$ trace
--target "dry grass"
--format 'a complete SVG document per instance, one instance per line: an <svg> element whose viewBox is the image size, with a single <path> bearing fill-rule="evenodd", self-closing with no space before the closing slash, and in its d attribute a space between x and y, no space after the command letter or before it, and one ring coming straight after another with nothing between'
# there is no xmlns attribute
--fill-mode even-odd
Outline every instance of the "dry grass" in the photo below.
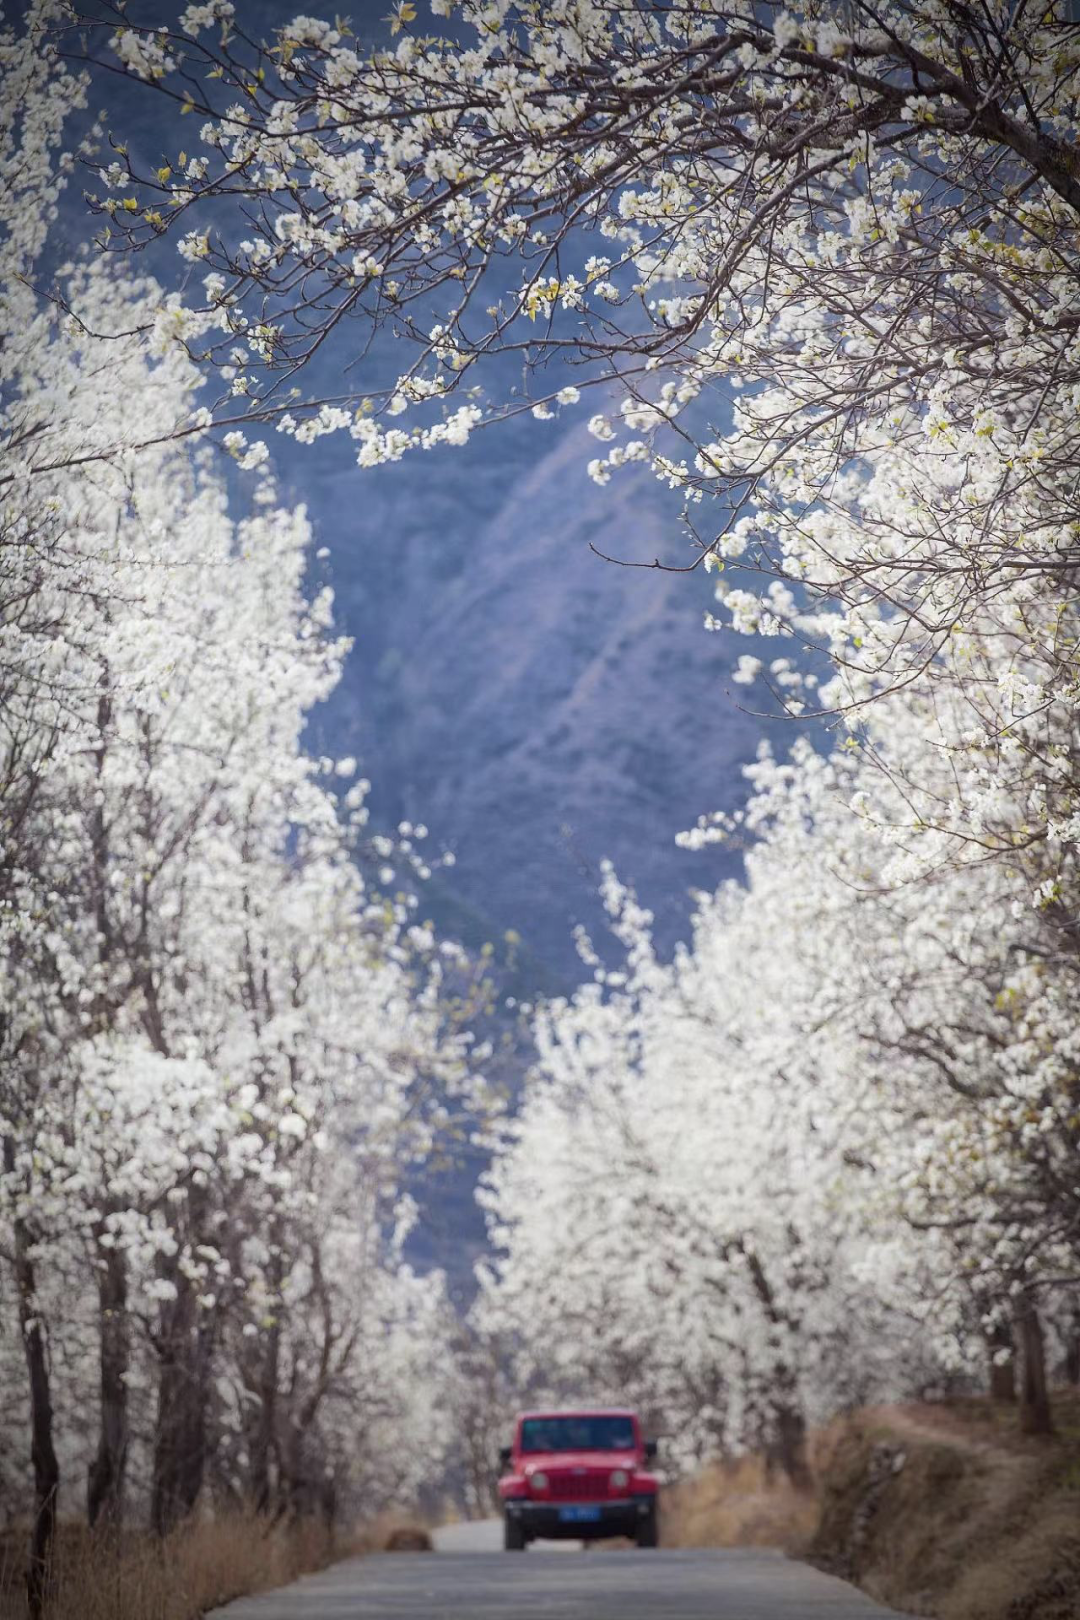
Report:
<svg viewBox="0 0 1080 1620"><path fill-rule="evenodd" d="M273 1589L341 1558L397 1548L430 1546L429 1529L414 1515L401 1510L389 1510L347 1532L330 1534L320 1522L308 1520L286 1524L253 1514L198 1518L160 1542L148 1534L129 1532L118 1547L95 1538L80 1524L61 1525L53 1560L47 1620L196 1620L208 1610L247 1594ZM26 1532L0 1533L0 1620L26 1620L24 1577Z"/></svg>
<svg viewBox="0 0 1080 1620"><path fill-rule="evenodd" d="M315 1522L276 1526L257 1516L236 1515L200 1520L176 1531L162 1542L134 1533L126 1536L119 1547L107 1545L76 1526L62 1526L53 1562L48 1620L194 1620L205 1611L241 1595L281 1585L366 1545L366 1536L344 1544ZM24 1620L23 1559L25 1536L12 1534L0 1540L0 1620Z"/></svg>
<svg viewBox="0 0 1080 1620"><path fill-rule="evenodd" d="M714 1546L773 1546L796 1552L806 1544L817 1526L818 1504L815 1494L796 1491L783 1476L769 1478L762 1458L753 1455L727 1462L717 1462L666 1490L663 1498L662 1544L675 1547Z"/></svg>
<svg viewBox="0 0 1080 1620"><path fill-rule="evenodd" d="M821 1524L810 1550L816 1560L858 1582L873 1595L895 1607L942 1620L1076 1620L1080 1613L1080 1397L1061 1394L1054 1403L1059 1433L1050 1440L1025 1439L1016 1432L1016 1412L981 1400L857 1413L841 1434L823 1492Z"/></svg>

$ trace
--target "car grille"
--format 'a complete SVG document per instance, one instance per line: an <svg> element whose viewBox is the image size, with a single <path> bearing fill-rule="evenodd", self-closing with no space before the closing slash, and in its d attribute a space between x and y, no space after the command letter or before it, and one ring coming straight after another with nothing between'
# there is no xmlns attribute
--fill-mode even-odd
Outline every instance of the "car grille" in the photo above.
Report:
<svg viewBox="0 0 1080 1620"><path fill-rule="evenodd" d="M608 1474L600 1472L570 1473L559 1473L551 1472L549 1476L547 1495L553 1500L566 1501L593 1501L609 1496Z"/></svg>

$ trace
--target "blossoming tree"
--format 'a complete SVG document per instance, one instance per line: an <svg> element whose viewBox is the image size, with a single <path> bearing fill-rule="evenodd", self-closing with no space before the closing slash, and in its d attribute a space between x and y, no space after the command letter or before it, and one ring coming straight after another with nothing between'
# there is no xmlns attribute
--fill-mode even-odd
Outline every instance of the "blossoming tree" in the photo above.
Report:
<svg viewBox="0 0 1080 1620"><path fill-rule="evenodd" d="M310 531L303 511L281 507L266 467L248 457L250 510L233 518L217 450L175 440L201 378L175 346L154 352L133 330L163 302L155 283L112 275L100 262L64 272L64 312L29 290L52 212L63 120L83 99L84 83L62 72L44 34L55 13L45 4L2 41L5 166L21 179L4 197L0 481L3 487L0 952L5 981L0 1032L0 1361L5 1511L34 1506L29 1585L32 1614L42 1614L58 1503L70 1512L86 1481L89 1524L116 1535L128 1507L163 1533L209 1494L281 1513L327 1513L341 1501L413 1492L447 1440L438 1395L450 1330L440 1276L414 1276L401 1249L414 1213L403 1180L480 1101L466 1037L448 1021L441 984L457 956L418 921L408 886L422 863L411 840L371 839L355 761L309 758L301 742L306 715L339 678L345 645L331 636L331 593L304 589ZM393 894L399 859L409 879Z"/></svg>
<svg viewBox="0 0 1080 1620"><path fill-rule="evenodd" d="M784 5L718 0L699 6L451 0L395 8L386 45L362 45L345 27L300 16L261 42L228 0L187 7L176 28L141 23L135 6L118 15L108 45L124 69L179 100L176 161L141 174L121 147L91 182L106 246L124 248L172 234L184 258L206 271L201 293L157 317L158 336L197 353L221 379L216 411L246 455L253 421L306 441L330 432L353 440L362 466L464 439L505 413L573 411L591 389L599 482L640 461L672 488L690 548L678 565L717 572L714 628L780 632L827 655L833 678L820 687L788 669L773 693L787 712L844 713L855 727L873 697L914 681L955 680L950 639L998 622L1017 652L1003 690L970 680L969 757L997 755L1010 716L1037 712L1068 730L1077 675L1071 589L1076 567L1076 179L1069 164L1080 88L1080 28L1043 0L995 5L879 0ZM348 395L328 403L304 392L306 361L348 329L358 349ZM1036 837L1072 847L1075 810L1067 788L996 837L1004 855ZM409 362L392 384L365 383L365 355L380 328L402 337ZM951 793L934 825L977 822L981 806ZM507 354L524 380L506 393Z"/></svg>

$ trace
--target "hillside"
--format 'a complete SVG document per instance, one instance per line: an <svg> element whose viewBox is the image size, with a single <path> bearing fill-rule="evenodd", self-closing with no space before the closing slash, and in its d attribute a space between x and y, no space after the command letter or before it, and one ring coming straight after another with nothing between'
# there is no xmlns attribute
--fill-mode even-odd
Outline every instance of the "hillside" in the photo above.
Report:
<svg viewBox="0 0 1080 1620"><path fill-rule="evenodd" d="M1019 1436L1015 1409L979 1399L870 1408L840 1420L813 1438L814 1495L801 1497L750 1457L728 1468L717 1465L672 1489L666 1539L672 1545L785 1543L789 1550L862 1587L877 1600L928 1620L1075 1620L1080 1611L1080 1396L1075 1392L1055 1398L1056 1436L1048 1441Z"/></svg>
<svg viewBox="0 0 1080 1620"><path fill-rule="evenodd" d="M597 924L598 862L610 856L653 908L669 943L685 931L689 891L737 870L736 859L680 852L673 837L704 811L735 806L746 796L740 768L753 757L766 724L738 709L729 673L742 647L701 629L709 597L704 577L618 567L600 560L590 547L621 558L686 560L676 511L650 476L636 471L604 490L591 483L584 467L595 446L582 427L571 422L514 430L438 458L436 479L418 479L416 464L363 473L321 457L305 483L338 598L340 623L356 640L343 685L323 721L333 746L357 752L375 783L375 807L382 819L423 821L458 860L447 887L497 935L512 927L543 963L569 981L581 976L570 936L575 923ZM357 520L341 522L363 496Z"/></svg>
<svg viewBox="0 0 1080 1620"><path fill-rule="evenodd" d="M1024 1438L1016 1432L1015 1411L983 1400L866 1411L843 1430L824 1479L821 1521L808 1551L812 1559L858 1583L886 1603L941 1620L1074 1620L1080 1612L1080 1398L1075 1395L1056 1401L1057 1436L1050 1441Z"/></svg>

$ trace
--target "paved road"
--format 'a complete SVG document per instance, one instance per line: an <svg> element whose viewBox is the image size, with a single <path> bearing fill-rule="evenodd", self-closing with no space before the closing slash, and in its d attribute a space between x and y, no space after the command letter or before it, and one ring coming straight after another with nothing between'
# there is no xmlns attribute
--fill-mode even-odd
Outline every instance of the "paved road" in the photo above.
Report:
<svg viewBox="0 0 1080 1620"><path fill-rule="evenodd" d="M216 1612L212 1620L731 1620L883 1620L893 1614L848 1585L768 1550L574 1550L559 1557L546 1556L555 1544L541 1544L520 1555L497 1551L498 1524L454 1526L438 1533L436 1554L394 1554L344 1562L274 1593L240 1600Z"/></svg>

